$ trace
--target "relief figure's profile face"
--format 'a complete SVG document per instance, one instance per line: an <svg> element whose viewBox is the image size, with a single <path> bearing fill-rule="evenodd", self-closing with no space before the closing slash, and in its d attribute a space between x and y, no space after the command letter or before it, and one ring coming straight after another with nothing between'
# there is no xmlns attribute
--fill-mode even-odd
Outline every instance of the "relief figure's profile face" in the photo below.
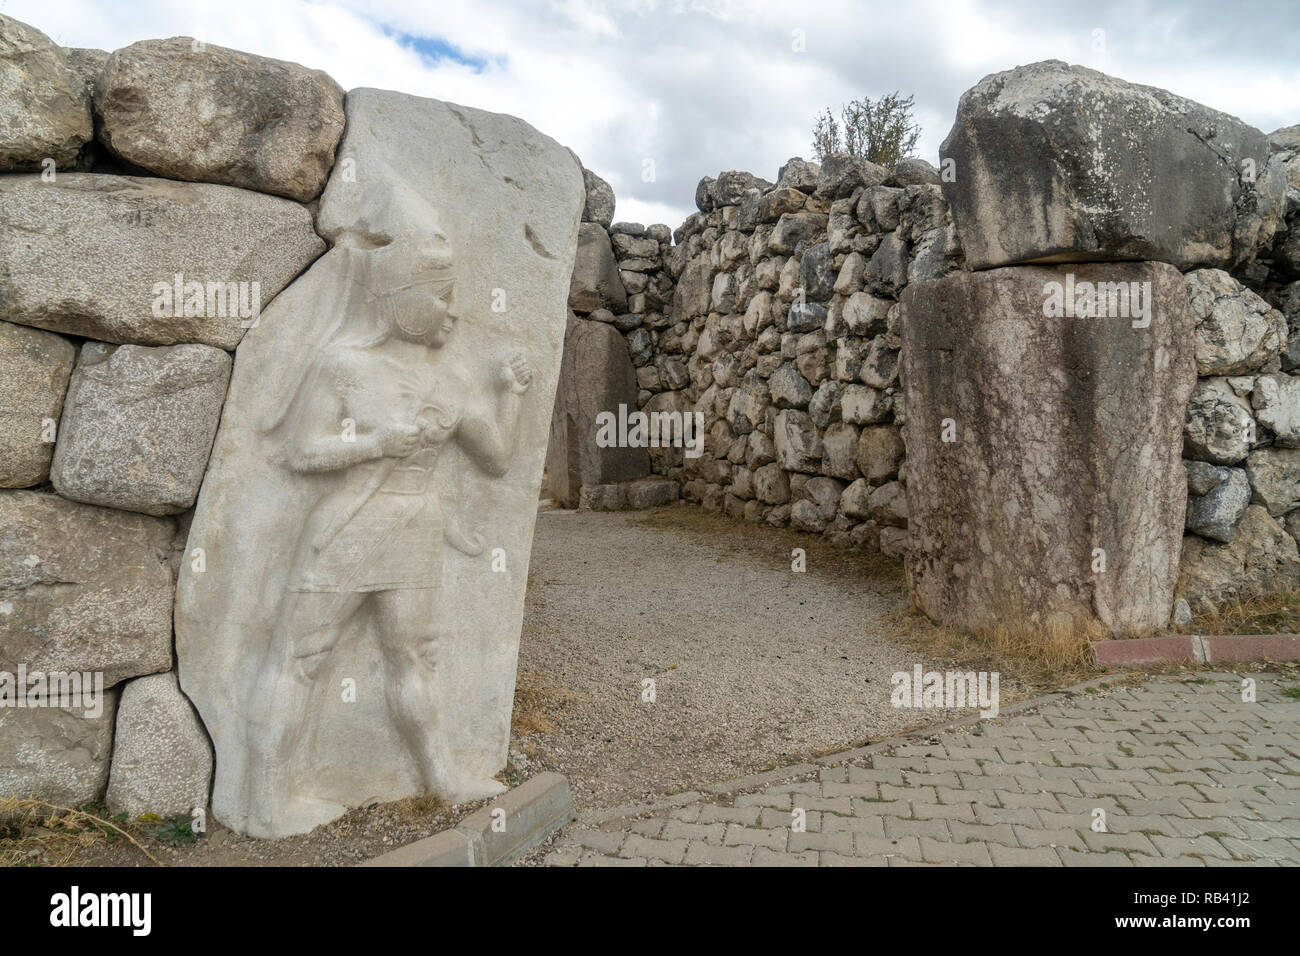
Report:
<svg viewBox="0 0 1300 956"><path fill-rule="evenodd" d="M452 303L452 285L446 280L426 280L412 283L395 290L390 294L392 333L407 341L420 342L431 348L441 348L446 344L458 318Z"/></svg>

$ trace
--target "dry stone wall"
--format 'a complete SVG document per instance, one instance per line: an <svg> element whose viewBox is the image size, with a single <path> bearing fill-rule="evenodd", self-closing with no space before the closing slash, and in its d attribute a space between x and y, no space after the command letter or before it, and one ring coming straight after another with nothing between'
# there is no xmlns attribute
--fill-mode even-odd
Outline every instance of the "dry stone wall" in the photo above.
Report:
<svg viewBox="0 0 1300 956"><path fill-rule="evenodd" d="M1112 460L1076 488L1077 519L1109 510L1116 536L1104 546L1121 578L1099 584L1082 548L1043 592L1074 596L1062 604L1119 630L1141 630L1227 600L1300 584L1294 540L1300 521L1300 196L1300 126L1265 135L1236 119L1168 93L1051 60L988 77L965 95L943 153L945 171L911 158L889 171L843 155L820 166L794 158L770 182L737 170L700 180L694 213L668 238L666 227L593 220L585 226L594 252L576 269L571 307L587 320L609 323L624 334L638 385L637 404L644 413L699 414L705 437L698 457L678 447L648 448L652 470L678 484L685 499L739 518L796 528L893 555L929 550L957 556L970 525L955 525L941 537L909 526L908 414L900 374L900 298L920 283L1022 263L1167 262L1182 272L1179 282L1160 272L1158 309L1191 318L1169 326L1171 338L1129 371L1148 404L1120 409L1121 395L1094 394L1095 408L1066 408L1054 428L1105 420L1114 448L1094 437L1060 451L1076 463ZM1132 471L1128 491L1111 486L1138 409L1148 432L1163 435L1143 467L1168 459L1181 441L1187 496L1177 462L1154 481ZM1093 327L1098 345L1096 374L1105 374L1121 339ZM608 185L589 172L589 207L610 210ZM1186 399L1186 374L1168 380L1167 353L1199 375ZM1062 518L1055 514L1038 520L1044 541L1058 537ZM626 506L636 498L605 491L586 500ZM923 474L926 500L941 498L939 474ZM979 508L990 514L1005 499L985 496ZM1026 479L1025 492L1041 493L1039 474ZM1057 267L1062 285L1078 270Z"/></svg>
<svg viewBox="0 0 1300 956"><path fill-rule="evenodd" d="M648 448L654 472L678 483L686 500L740 518L819 533L840 541L898 556L906 545L906 467L900 429L905 417L898 380L898 297L909 282L941 277L961 268L961 252L934 167L907 158L893 171L845 155L819 166L796 157L780 169L775 184L735 170L702 180L695 196L698 208L670 237L666 226L617 223L610 228L610 247L620 272L580 264L569 305L577 311L601 297L607 306L587 311L588 319L609 322L624 333L637 377L640 410L693 416L704 436L698 455L685 447ZM626 294L627 312L613 311Z"/></svg>

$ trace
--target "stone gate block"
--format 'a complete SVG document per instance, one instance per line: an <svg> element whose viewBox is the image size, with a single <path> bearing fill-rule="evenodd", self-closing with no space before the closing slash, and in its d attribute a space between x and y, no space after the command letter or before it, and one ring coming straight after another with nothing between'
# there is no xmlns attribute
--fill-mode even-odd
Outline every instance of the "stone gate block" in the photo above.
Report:
<svg viewBox="0 0 1300 956"><path fill-rule="evenodd" d="M569 317L548 448L546 466L548 495L569 508L578 507L581 487L641 479L650 474L650 458L644 447L601 447L596 440L598 432L597 416L606 411L618 419L622 405L629 414L637 410L637 383L624 337L610 324Z"/></svg>
<svg viewBox="0 0 1300 956"><path fill-rule="evenodd" d="M1056 615L1100 623L1115 632L1145 631L1168 623L1178 571L1186 498L1186 473L1180 457L1185 409L1196 378L1192 322L1183 277L1168 264L1134 263L997 269L911 285L902 296L902 370L906 396L910 546L907 567L913 599L938 622L969 628L1014 622L1042 623ZM1056 293L1086 307L1087 283L1126 283L1130 314L1150 306L1147 317L1123 316L1120 294L1099 304L1111 317L1053 315Z"/></svg>

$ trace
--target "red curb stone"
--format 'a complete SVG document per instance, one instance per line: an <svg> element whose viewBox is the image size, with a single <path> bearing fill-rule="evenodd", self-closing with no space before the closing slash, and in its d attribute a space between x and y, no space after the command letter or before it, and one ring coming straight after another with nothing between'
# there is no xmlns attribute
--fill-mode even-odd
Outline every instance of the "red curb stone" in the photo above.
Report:
<svg viewBox="0 0 1300 956"><path fill-rule="evenodd" d="M1104 667L1131 667L1170 663L1205 663L1263 661L1300 661L1300 634L1266 634L1261 635L1182 635L1101 641L1093 644L1094 657L1097 664Z"/></svg>
<svg viewBox="0 0 1300 956"><path fill-rule="evenodd" d="M1177 662L1194 664L1197 660L1192 637L1187 635L1141 638L1126 640L1121 639L1103 641L1092 644L1096 662L1099 666L1114 667L1130 667Z"/></svg>
<svg viewBox="0 0 1300 956"><path fill-rule="evenodd" d="M1208 663L1227 661L1293 661L1300 660L1300 634L1266 634L1262 635L1223 635L1207 636L1203 638L1208 651Z"/></svg>

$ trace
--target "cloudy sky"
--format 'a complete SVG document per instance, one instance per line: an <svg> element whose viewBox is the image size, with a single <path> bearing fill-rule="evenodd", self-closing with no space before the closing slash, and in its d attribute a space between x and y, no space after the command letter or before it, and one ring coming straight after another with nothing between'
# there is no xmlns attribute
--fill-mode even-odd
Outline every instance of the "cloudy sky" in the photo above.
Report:
<svg viewBox="0 0 1300 956"><path fill-rule="evenodd" d="M616 219L677 224L692 210L695 183L724 169L745 169L771 180L787 157L811 154L809 129L820 108L896 90L916 96L916 118L923 130L916 153L932 162L952 122L958 96L985 75L1035 60L1058 58L1168 89L1240 117L1265 131L1300 122L1300 22L1294 2L1145 3L1137 0L1095 0L1070 3L933 0L902 2L715 0L280 0L0 0L0 12L35 25L63 45L114 49L140 39L181 35L324 69L344 87L388 88L517 115L576 151L587 166L609 180L618 198Z"/></svg>

